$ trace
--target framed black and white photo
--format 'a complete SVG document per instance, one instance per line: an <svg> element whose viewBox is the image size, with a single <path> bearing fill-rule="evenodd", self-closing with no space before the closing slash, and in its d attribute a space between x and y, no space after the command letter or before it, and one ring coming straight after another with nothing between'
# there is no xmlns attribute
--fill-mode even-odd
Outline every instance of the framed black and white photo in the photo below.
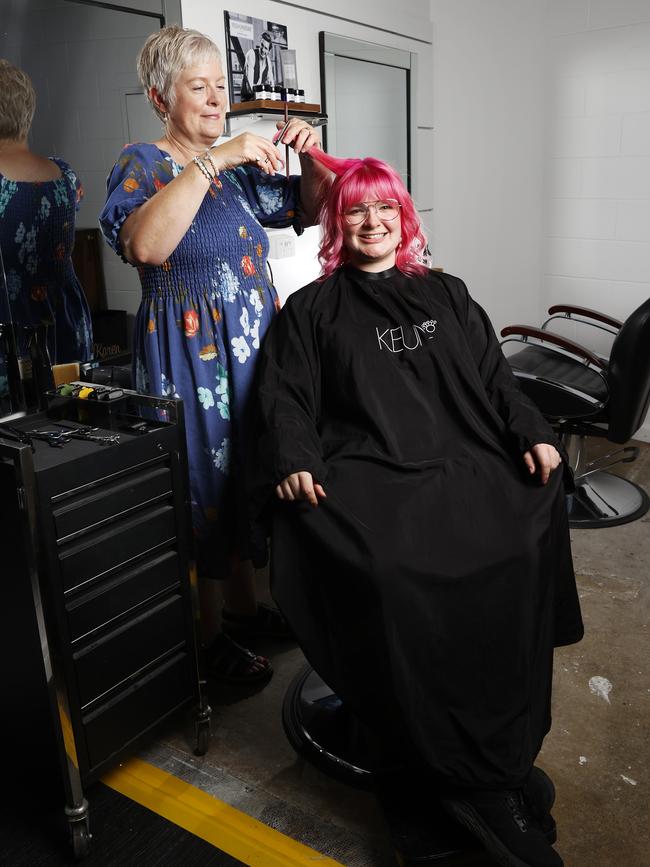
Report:
<svg viewBox="0 0 650 867"><path fill-rule="evenodd" d="M287 26L234 12L224 11L225 20L228 70L231 103L245 102L255 99L253 87L260 84L269 87L285 86L285 75L282 60L282 51L288 48Z"/></svg>

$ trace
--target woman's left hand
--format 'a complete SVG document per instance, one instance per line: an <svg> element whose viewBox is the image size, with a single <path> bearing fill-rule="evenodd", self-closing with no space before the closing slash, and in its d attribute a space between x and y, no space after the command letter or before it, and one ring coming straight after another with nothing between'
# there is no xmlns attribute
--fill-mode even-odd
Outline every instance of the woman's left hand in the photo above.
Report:
<svg viewBox="0 0 650 867"><path fill-rule="evenodd" d="M296 154L306 153L314 146L320 144L319 138L314 128L305 121L299 118L291 118L288 126L281 140L274 137L274 143L278 148L283 144L290 145ZM276 125L279 131L286 125L283 121L279 121Z"/></svg>
<svg viewBox="0 0 650 867"><path fill-rule="evenodd" d="M561 456L555 447L546 443L542 443L532 446L530 450L525 452L523 456L524 461L531 475L539 470L540 480L542 484L546 484L548 481L552 472L558 467L561 462Z"/></svg>

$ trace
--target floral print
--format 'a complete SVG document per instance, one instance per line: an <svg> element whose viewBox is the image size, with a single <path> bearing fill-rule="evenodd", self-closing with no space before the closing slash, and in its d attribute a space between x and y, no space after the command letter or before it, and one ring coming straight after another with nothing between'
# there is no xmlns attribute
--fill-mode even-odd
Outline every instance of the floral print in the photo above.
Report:
<svg viewBox="0 0 650 867"><path fill-rule="evenodd" d="M230 458L230 440L225 437L218 449L212 448L211 452L213 456L213 460L214 466L218 469L225 475L229 474Z"/></svg>
<svg viewBox="0 0 650 867"><path fill-rule="evenodd" d="M243 416L252 385L260 340L274 316L278 300L269 278L266 263L268 240L262 226L284 227L293 223L299 179L265 175L251 166L221 173L218 184L212 185L184 238L162 266L140 266L143 300L134 329L134 363L137 386L165 396L180 396L184 402L193 521L197 545L198 571L201 576L224 577L233 546L245 554L248 527L241 510L242 485L239 476L246 432ZM126 146L108 180L108 196L100 221L104 235L119 255L123 255L118 234L126 217L175 177L181 169L170 156L153 145L137 144ZM262 200L265 189L272 191Z"/></svg>
<svg viewBox="0 0 650 867"><path fill-rule="evenodd" d="M90 361L92 350L92 330L90 314L83 290L74 271L71 255L74 244L75 211L83 193L80 181L67 163L55 157L51 160L59 167L62 176L54 180L36 183L9 180L0 173L0 247L2 251L13 321L19 325L34 325L44 323L53 327L48 327L48 347L52 362ZM22 329L18 329L19 339L18 352L27 353Z"/></svg>
<svg viewBox="0 0 650 867"><path fill-rule="evenodd" d="M214 282L215 287L219 287L217 290L224 302L232 303L235 299L240 291L240 284L238 279L227 262L220 262L217 267L219 275L221 279Z"/></svg>
<svg viewBox="0 0 650 867"><path fill-rule="evenodd" d="M257 191L261 207L265 214L270 214L277 210L281 203L278 198L281 198L281 192L276 189L269 189L265 187L258 187Z"/></svg>
<svg viewBox="0 0 650 867"><path fill-rule="evenodd" d="M214 406L214 398L211 391L204 387L198 387L197 392L198 398L204 409L207 410Z"/></svg>
<svg viewBox="0 0 650 867"><path fill-rule="evenodd" d="M194 310L189 310L184 313L184 327L185 337L195 337L199 330L199 318L197 312Z"/></svg>
<svg viewBox="0 0 650 867"><path fill-rule="evenodd" d="M3 217L7 206L16 192L18 188L17 182L2 178L2 181L0 187L0 217Z"/></svg>
<svg viewBox="0 0 650 867"><path fill-rule="evenodd" d="M252 353L246 341L245 337L239 336L231 340L233 352L240 364L244 364Z"/></svg>

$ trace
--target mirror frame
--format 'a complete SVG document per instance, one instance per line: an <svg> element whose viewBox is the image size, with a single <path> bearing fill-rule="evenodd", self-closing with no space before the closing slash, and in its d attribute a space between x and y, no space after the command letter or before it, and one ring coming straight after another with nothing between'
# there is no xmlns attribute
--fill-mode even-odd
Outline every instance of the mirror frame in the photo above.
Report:
<svg viewBox="0 0 650 867"><path fill-rule="evenodd" d="M407 123L407 189L412 195L415 188L414 168L417 164L415 150L416 134L414 105L418 104L416 100L417 74L417 54L409 51L353 38L338 35L324 31L319 31L319 46L321 93L321 109L328 117L327 123L323 128L323 147L329 153L328 138L336 134L336 104L334 80L334 63L336 57L381 64L406 70L407 90L408 96L406 109Z"/></svg>

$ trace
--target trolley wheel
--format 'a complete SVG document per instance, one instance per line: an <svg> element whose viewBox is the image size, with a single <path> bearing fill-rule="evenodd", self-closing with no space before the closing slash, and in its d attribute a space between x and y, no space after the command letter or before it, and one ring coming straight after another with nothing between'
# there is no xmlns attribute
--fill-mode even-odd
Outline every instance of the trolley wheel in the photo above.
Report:
<svg viewBox="0 0 650 867"><path fill-rule="evenodd" d="M208 750L211 731L210 726L210 718L205 719L196 720L195 727L195 743L194 754L197 756L202 756L206 754Z"/></svg>
<svg viewBox="0 0 650 867"><path fill-rule="evenodd" d="M85 820L77 821L70 823L70 839L74 857L77 860L81 860L87 857L90 851L90 845L92 836L89 830L87 819Z"/></svg>

